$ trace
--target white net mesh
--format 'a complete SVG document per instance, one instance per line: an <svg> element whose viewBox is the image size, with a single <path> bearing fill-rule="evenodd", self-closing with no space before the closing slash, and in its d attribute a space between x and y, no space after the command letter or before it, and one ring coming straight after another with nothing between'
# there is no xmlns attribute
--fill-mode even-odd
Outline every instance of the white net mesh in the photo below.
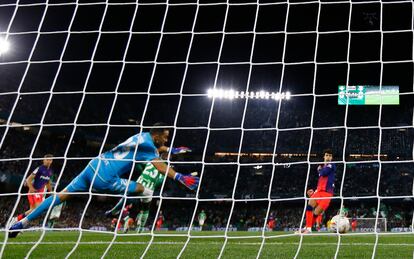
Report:
<svg viewBox="0 0 414 259"><path fill-rule="evenodd" d="M70 243L59 257L81 256L82 248L91 233L105 233L104 248L97 252L100 257L112 257L122 243L119 238L134 236L142 250L130 253L142 257L156 256L161 237L172 238L172 245L178 245L174 257L191 256L195 241L216 239L211 257L236 257L246 255L234 248L239 239L255 248L244 251L259 259L277 253L266 245L271 242L290 247L281 257L307 257L317 252L309 250L305 235L293 233L304 226L308 188L316 188L317 168L323 161L321 154L324 148L333 148L334 162L337 166L334 197L320 224L320 231L311 235L329 235L332 257L340 257L348 241L336 233L327 232L327 223L339 209L348 208L348 218L356 219L356 231L348 234L357 237L363 234L371 237L368 256L377 257L382 236L413 232L414 163L413 98L413 6L411 1L171 1L69 1L8 1L0 2L0 117L0 189L3 240L0 255L9 256L8 221L28 208L25 180L40 163L46 153L54 153L54 192L61 191L90 160L158 121L163 121L173 129L169 143L173 146L188 146L194 151L189 155L168 156L167 163L181 172L199 171L200 187L194 192L178 189L178 183L166 179L155 193L144 233L123 234L116 229L125 215L117 215L113 230L103 212L113 206L127 192L115 194L98 193L90 187L67 204L53 229L47 227L47 217L43 216L31 229L41 234L27 241L31 247L21 252L27 258L37 254L48 241L48 230L73 231L77 234L69 241L55 240ZM398 86L399 105L384 105L385 97L376 105L351 105L351 98L345 98L345 105L340 105L341 86L377 86L379 91L389 86ZM208 90L233 90L209 98ZM131 182L137 179L136 171L123 176ZM206 212L205 224L200 223L200 211Z"/></svg>
<svg viewBox="0 0 414 259"><path fill-rule="evenodd" d="M386 218L378 218L378 220L375 218L357 218L354 220L354 224L352 227L352 231L368 232L372 232L375 231L375 224L377 221L377 232L386 232L387 230L387 223Z"/></svg>

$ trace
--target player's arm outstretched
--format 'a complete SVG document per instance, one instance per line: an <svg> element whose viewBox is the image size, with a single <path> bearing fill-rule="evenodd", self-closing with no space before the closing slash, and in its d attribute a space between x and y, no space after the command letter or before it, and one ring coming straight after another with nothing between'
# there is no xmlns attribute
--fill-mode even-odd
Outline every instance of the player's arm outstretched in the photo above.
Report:
<svg viewBox="0 0 414 259"><path fill-rule="evenodd" d="M158 171L166 176L179 182L189 189L191 190L195 190L198 186L199 182L199 177L191 175L184 175L178 172L177 172L169 166L164 162L158 158L153 160L151 162Z"/></svg>
<svg viewBox="0 0 414 259"><path fill-rule="evenodd" d="M194 190L198 187L199 179L198 177L190 175L184 175L177 172L164 162L159 156L160 153L164 153L171 150L165 145L168 141L169 133L169 129L164 127L161 123L156 123L152 129L150 130L150 134L152 139L152 143L148 142L143 142L139 144L141 151L140 155L135 159L138 161L150 161L157 170L162 174L181 183L190 190ZM171 153L176 153L190 152L190 149L186 147L181 147L179 148L172 148ZM154 154L155 150L158 154Z"/></svg>
<svg viewBox="0 0 414 259"><path fill-rule="evenodd" d="M171 154L175 155L179 154L183 154L188 153L193 151L188 147L183 146L177 147L171 147L163 146L158 149L159 153L169 153L171 149Z"/></svg>

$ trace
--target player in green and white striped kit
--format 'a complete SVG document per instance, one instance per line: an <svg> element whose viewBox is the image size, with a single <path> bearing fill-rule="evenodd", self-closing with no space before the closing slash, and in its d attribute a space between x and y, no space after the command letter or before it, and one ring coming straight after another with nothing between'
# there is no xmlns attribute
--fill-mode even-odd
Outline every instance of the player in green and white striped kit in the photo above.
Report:
<svg viewBox="0 0 414 259"><path fill-rule="evenodd" d="M137 182L141 184L145 187L153 191L154 192L157 188L161 187L165 177L161 174L159 172L150 162L145 167L142 173L138 179ZM138 214L136 219L137 231L142 232L148 218L149 211L150 205L152 198L142 198L141 201L140 210Z"/></svg>
<svg viewBox="0 0 414 259"><path fill-rule="evenodd" d="M206 215L203 209L199 214L198 217L199 224L201 231L202 229L206 219Z"/></svg>
<svg viewBox="0 0 414 259"><path fill-rule="evenodd" d="M165 176L158 171L150 162L146 164L137 164L137 170L142 172L137 181L153 193L157 188L161 187L164 180ZM136 219L137 225L137 231L141 232L148 218L149 210L152 197L145 198L140 198L141 203L139 205L140 209ZM124 204L124 199L120 199L118 203L110 210L105 213L108 217L112 217L118 215ZM138 205L137 203L138 199L127 199L126 206L132 203L134 207ZM128 222L129 216L131 215L127 215L123 221Z"/></svg>
<svg viewBox="0 0 414 259"><path fill-rule="evenodd" d="M162 186L165 176L158 171L151 162L146 164L137 164L136 169L142 172L137 181L140 184L144 186L147 190L151 191L151 196L154 191ZM152 200L152 196L147 198L140 198L139 212L136 218L137 231L141 233L144 228L149 214L150 204ZM111 217L119 215L124 203L124 199L120 199L120 200L115 206L115 207L105 213L107 217ZM180 147L178 148L173 148L170 154L181 154L191 152L190 148L184 147ZM137 206L138 199L130 199L126 201L126 206L131 203L135 204L132 206ZM124 218L124 222L128 222L128 219L131 214ZM127 224L125 224L125 229L127 229Z"/></svg>

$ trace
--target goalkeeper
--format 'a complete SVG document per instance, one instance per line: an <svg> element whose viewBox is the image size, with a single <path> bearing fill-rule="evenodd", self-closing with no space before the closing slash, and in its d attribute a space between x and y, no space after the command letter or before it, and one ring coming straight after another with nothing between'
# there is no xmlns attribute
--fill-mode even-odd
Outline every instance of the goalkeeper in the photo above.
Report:
<svg viewBox="0 0 414 259"><path fill-rule="evenodd" d="M134 161L149 161L162 174L167 176L179 182L191 190L196 189L199 181L198 177L184 175L174 170L161 161L159 154L166 151L165 143L168 141L169 133L169 129L160 123L156 123L150 132L145 132L134 135L124 142L112 149L91 160L82 172L62 191L56 195L51 196L45 200L25 218L11 226L9 230L9 238L16 237L20 230L29 226L29 223L38 218L51 207L58 205L66 200L70 198L70 194L80 192L88 191L90 187L98 191L105 193L123 193L147 196L152 196L152 191L139 183L129 182L121 176L131 171Z"/></svg>
<svg viewBox="0 0 414 259"><path fill-rule="evenodd" d="M138 171L143 171L137 180L137 184L138 183L154 192L156 189L160 188L164 180L165 176L158 171L150 162L146 164L137 164ZM152 198L148 197L149 198L140 198L139 212L136 218L136 224L138 232L142 232L146 224L149 215L149 211ZM111 218L118 215L122 209L124 202L124 197L110 210L105 212L106 216ZM128 199L125 206L133 204L133 208L132 208L129 216L133 218L136 211L138 207L138 199ZM180 154L190 152L192 151L186 147L180 147L178 148L173 148L170 154Z"/></svg>

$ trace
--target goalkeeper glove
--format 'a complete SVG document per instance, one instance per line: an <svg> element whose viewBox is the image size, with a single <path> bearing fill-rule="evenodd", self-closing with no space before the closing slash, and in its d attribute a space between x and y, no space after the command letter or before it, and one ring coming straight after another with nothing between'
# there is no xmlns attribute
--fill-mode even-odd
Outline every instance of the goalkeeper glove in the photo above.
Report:
<svg viewBox="0 0 414 259"><path fill-rule="evenodd" d="M173 147L169 149L171 149L171 154L180 154L192 152L192 150L191 149L187 147L182 146L180 147L175 147L177 148Z"/></svg>
<svg viewBox="0 0 414 259"><path fill-rule="evenodd" d="M198 186L199 182L199 177L191 175L184 175L180 173L176 172L175 177L174 175L174 180L178 181L186 187L191 190L195 190Z"/></svg>

